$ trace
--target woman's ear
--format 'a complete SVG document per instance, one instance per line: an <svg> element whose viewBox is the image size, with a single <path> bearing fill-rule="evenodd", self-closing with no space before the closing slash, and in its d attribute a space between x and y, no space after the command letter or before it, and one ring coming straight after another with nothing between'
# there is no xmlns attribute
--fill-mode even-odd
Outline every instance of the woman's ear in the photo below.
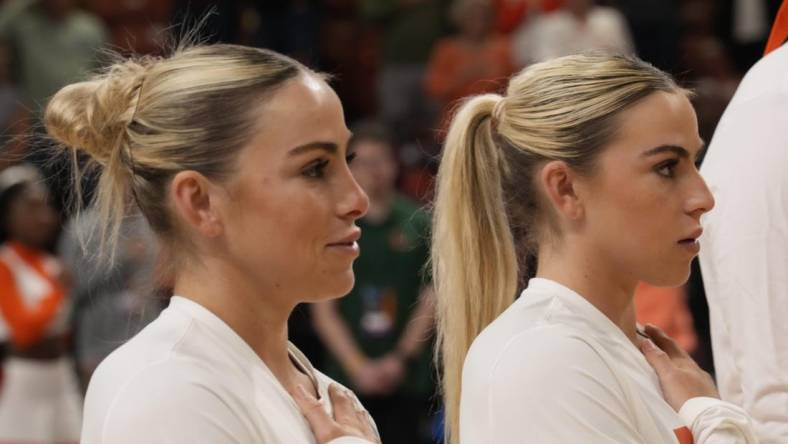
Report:
<svg viewBox="0 0 788 444"><path fill-rule="evenodd" d="M175 210L180 219L189 227L198 233L209 238L215 238L223 233L223 226L219 211L218 198L215 186L203 175L195 171L188 170L177 173L173 178L169 187L171 200L174 204Z"/></svg>
<svg viewBox="0 0 788 444"><path fill-rule="evenodd" d="M582 217L583 213L583 203L577 192L577 181L579 177L575 171L563 161L550 161L544 165L539 174L540 184L544 190L547 200L552 206L557 214L565 219L574 221Z"/></svg>

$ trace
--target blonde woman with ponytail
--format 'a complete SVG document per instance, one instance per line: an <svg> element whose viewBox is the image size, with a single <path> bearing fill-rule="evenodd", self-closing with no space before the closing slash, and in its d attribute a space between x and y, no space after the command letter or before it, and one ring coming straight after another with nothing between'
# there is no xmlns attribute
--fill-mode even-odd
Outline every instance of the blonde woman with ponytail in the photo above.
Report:
<svg viewBox="0 0 788 444"><path fill-rule="evenodd" d="M354 396L314 369L304 355L288 342L287 319L297 303L323 301L345 295L354 283L352 263L358 255L356 220L365 214L369 201L349 171L348 137L339 98L320 75L281 54L238 45L181 47L167 58L117 61L104 75L60 89L47 106L44 120L49 134L82 165L85 159L101 173L95 202L104 222L96 234L110 253L117 240L119 223L132 212L141 211L157 237L168 270L164 279L175 288L169 306L156 320L103 361L93 375L87 390L81 444L241 444L252 443L325 444L379 442L373 422Z"/></svg>
<svg viewBox="0 0 788 444"><path fill-rule="evenodd" d="M694 165L703 147L688 91L679 88L668 75L639 60L623 56L577 55L533 65L511 79L505 95L482 95L466 100L451 123L438 176L433 229L433 270L438 299L438 333L449 444L465 444L756 443L750 418L740 408L719 400L712 380L669 337L651 325L643 329L635 323L633 293L639 280L658 286L677 286L686 282L701 232L701 216L713 208L714 200Z"/></svg>

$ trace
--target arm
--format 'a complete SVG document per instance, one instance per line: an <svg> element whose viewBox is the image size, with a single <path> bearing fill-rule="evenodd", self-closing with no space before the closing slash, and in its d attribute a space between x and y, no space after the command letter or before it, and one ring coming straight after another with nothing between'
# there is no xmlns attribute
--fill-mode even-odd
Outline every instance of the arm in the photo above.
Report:
<svg viewBox="0 0 788 444"><path fill-rule="evenodd" d="M422 351L430 336L434 323L435 297L433 288L429 286L422 289L417 307L409 319L408 324L401 337L397 346L396 353L401 357L407 360L418 356Z"/></svg>
<svg viewBox="0 0 788 444"><path fill-rule="evenodd" d="M704 221L707 233L701 238L702 246L700 258L706 292L709 302L715 363L722 398L736 403L751 415L760 439L765 443L788 443L788 304L788 233L785 228L788 185L784 171L788 156L785 149L785 130L788 126L788 96L773 93L739 103L729 109L718 127L702 170L717 201L716 207Z"/></svg>
<svg viewBox="0 0 788 444"><path fill-rule="evenodd" d="M331 352L338 360L347 373L352 377L360 372L367 363L368 359L359 348L352 336L351 332L339 313L335 301L329 301L312 304L311 308L314 326L318 335Z"/></svg>

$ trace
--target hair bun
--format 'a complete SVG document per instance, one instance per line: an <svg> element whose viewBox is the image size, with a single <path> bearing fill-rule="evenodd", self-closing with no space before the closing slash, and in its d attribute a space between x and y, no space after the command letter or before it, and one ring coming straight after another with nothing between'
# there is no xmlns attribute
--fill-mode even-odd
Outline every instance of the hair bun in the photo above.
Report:
<svg viewBox="0 0 788 444"><path fill-rule="evenodd" d="M75 150L82 150L102 165L107 165L115 152L120 146L119 142L132 118L135 110L139 90L146 71L146 66L137 61L130 60L112 66L106 73L93 80L75 83L64 87L55 94L46 107L44 120L47 131L55 140Z"/></svg>

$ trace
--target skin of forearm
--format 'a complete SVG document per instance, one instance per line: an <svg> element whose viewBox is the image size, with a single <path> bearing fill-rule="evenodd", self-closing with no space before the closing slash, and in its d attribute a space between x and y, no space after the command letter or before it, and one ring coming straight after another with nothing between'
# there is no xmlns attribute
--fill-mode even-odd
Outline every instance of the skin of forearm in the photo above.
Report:
<svg viewBox="0 0 788 444"><path fill-rule="evenodd" d="M313 320L314 326L318 334L334 356L336 356L344 369L350 374L354 374L366 363L368 359L362 352L357 345L346 323L341 318L337 310L335 302L331 301L314 304L312 308Z"/></svg>
<svg viewBox="0 0 788 444"><path fill-rule="evenodd" d="M405 357L410 358L417 356L424 348L432 334L434 323L434 317L435 305L433 287L429 286L422 289L417 307L411 316L397 346L397 352Z"/></svg>

